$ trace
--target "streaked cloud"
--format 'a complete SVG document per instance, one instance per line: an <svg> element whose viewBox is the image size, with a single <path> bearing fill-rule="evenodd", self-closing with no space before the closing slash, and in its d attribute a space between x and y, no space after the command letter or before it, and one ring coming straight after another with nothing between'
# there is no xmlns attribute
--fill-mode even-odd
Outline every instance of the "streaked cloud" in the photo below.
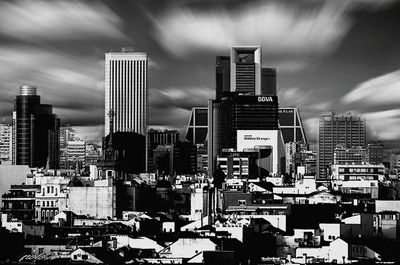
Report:
<svg viewBox="0 0 400 265"><path fill-rule="evenodd" d="M58 1L41 1L2 1L0 4L0 34L5 36L23 40L24 41L47 40L76 40L80 39L85 40L89 38L99 37L118 38L124 38L124 34L121 30L122 24L122 20L109 8L99 1L68 1L64 0Z"/></svg>
<svg viewBox="0 0 400 265"><path fill-rule="evenodd" d="M370 79L358 85L348 93L342 98L342 102L348 104L352 104L356 103L359 105L379 106L391 104L400 104L400 70L377 77Z"/></svg>
<svg viewBox="0 0 400 265"><path fill-rule="evenodd" d="M300 9L294 5L275 2L257 2L241 6L236 9L228 9L196 10L186 7L175 8L160 17L152 17L157 30L153 34L167 50L178 56L184 56L189 53L204 50L221 51L232 45L262 45L264 53L300 55L305 57L317 54L322 55L327 54L335 50L350 28L351 22L346 15L347 6L338 4L338 1L328 1L321 5L314 5L308 9Z"/></svg>
<svg viewBox="0 0 400 265"><path fill-rule="evenodd" d="M392 110L380 111L376 112L372 112L364 114L366 118L368 128L373 137L376 137L376 139L387 141L388 140L399 140L400 124L400 109L394 109Z"/></svg>
<svg viewBox="0 0 400 265"><path fill-rule="evenodd" d="M0 46L0 73L3 89L0 90L0 98L5 101L10 103L9 105L3 104L0 105L0 113L4 115L9 115L12 111L12 105L16 95L19 94L19 86L26 84L35 85L38 89L38 93L41 97L43 103L53 104L55 112L63 121L76 125L81 125L86 124L91 125L103 123L104 107L104 88L103 84L104 76L104 65L103 61L91 57L77 56L29 46L20 45L16 46Z"/></svg>

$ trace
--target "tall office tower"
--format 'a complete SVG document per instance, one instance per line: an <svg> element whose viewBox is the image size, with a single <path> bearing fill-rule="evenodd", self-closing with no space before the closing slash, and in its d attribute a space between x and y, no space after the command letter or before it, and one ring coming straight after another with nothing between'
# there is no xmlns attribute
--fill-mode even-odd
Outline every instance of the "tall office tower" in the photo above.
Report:
<svg viewBox="0 0 400 265"><path fill-rule="evenodd" d="M186 135L186 140L187 140L193 144L204 144L207 138L208 128L208 108L206 107L193 107L191 113L187 128Z"/></svg>
<svg viewBox="0 0 400 265"><path fill-rule="evenodd" d="M232 92L238 92L239 94L256 95L266 95L275 96L277 84L276 77L276 69L272 68L265 68L261 67L262 58L261 57L261 47L257 46L247 46L243 47L231 47L230 56L216 56L216 74L215 78L216 82L216 99L221 99L225 93Z"/></svg>
<svg viewBox="0 0 400 265"><path fill-rule="evenodd" d="M275 68L262 68L261 71L261 88L262 94L267 95L276 95L277 91L277 81L276 77L277 73Z"/></svg>
<svg viewBox="0 0 400 265"><path fill-rule="evenodd" d="M40 96L36 94L36 87L30 86L21 86L20 93L16 98L13 119L13 163L19 165L28 165L31 167L43 167L58 168L59 160L59 126L60 122L56 115L52 113L52 105L44 104L40 104Z"/></svg>
<svg viewBox="0 0 400 265"><path fill-rule="evenodd" d="M303 126L299 110L295 107L284 107L280 106L278 111L279 113L279 127L282 133L285 144L292 142L300 142L307 143L307 138Z"/></svg>
<svg viewBox="0 0 400 265"><path fill-rule="evenodd" d="M230 81L231 92L236 92L244 94L250 94L261 95L261 46L249 46L247 47L232 47L230 52L231 62L231 83Z"/></svg>
<svg viewBox="0 0 400 265"><path fill-rule="evenodd" d="M273 153L274 161L274 173L277 173L278 148L283 150L283 142L281 148L277 146L281 139L281 137L278 126L278 101L276 95L276 73L275 69L267 68L262 68L261 46L244 46L230 48L230 57L224 56L218 56L216 66L216 100L209 100L208 107L208 169L209 175L212 175L216 167L217 156L221 154L223 149L236 149L240 152L251 147L255 147L253 143L261 144L253 139L262 139L270 143L263 142L263 146L267 145L274 150L269 153Z"/></svg>
<svg viewBox="0 0 400 265"><path fill-rule="evenodd" d="M369 143L367 147L368 151L368 159L370 164L382 164L383 162L383 150L384 146L383 143Z"/></svg>
<svg viewBox="0 0 400 265"><path fill-rule="evenodd" d="M217 56L216 59L216 99L220 99L224 93L229 92L230 90L230 57L228 56Z"/></svg>
<svg viewBox="0 0 400 265"><path fill-rule="evenodd" d="M209 174L215 170L216 160L217 156L221 153L223 149L227 149L231 148L238 149L237 143L243 139L238 139L238 131L249 131L249 135L258 133L254 131L260 131L273 130L278 131L278 100L276 96L250 96L238 95L232 92L231 95L218 100L209 100L208 119L208 164ZM267 135L257 135L256 138L271 138Z"/></svg>
<svg viewBox="0 0 400 265"><path fill-rule="evenodd" d="M358 115L354 115L350 113L342 114L341 113L329 112L321 115L319 121L318 164L319 178L329 178L329 169L334 160L334 150L339 143L347 147L356 146L366 147L366 123L365 118Z"/></svg>
<svg viewBox="0 0 400 265"><path fill-rule="evenodd" d="M134 52L132 48L123 48L121 52L109 52L105 54L105 135L109 135L110 121L110 112L114 114L113 121L113 132L135 132L146 137L148 122L148 58L146 53L142 52Z"/></svg>
<svg viewBox="0 0 400 265"><path fill-rule="evenodd" d="M12 126L9 124L0 124L0 163L7 161L11 161L12 159Z"/></svg>

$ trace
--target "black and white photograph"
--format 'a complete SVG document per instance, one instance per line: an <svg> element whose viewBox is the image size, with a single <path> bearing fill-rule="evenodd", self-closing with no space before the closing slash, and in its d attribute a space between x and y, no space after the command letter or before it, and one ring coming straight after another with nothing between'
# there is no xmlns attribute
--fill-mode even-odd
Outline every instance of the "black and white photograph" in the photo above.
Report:
<svg viewBox="0 0 400 265"><path fill-rule="evenodd" d="M377 264L400 265L400 0L0 0L0 265L74 265L93 264L116 265L141 264L234 265Z"/></svg>

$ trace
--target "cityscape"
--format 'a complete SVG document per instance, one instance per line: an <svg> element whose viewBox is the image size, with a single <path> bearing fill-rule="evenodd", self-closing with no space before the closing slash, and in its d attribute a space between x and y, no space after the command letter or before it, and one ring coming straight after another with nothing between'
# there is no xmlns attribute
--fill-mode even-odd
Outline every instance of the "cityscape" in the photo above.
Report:
<svg viewBox="0 0 400 265"><path fill-rule="evenodd" d="M239 265L272 264L400 264L400 76L399 72L400 52L400 2L395 0L375 1L371 0L227 1L105 1L18 1L0 1L0 78L2 82L0 93L0 238L1 242L0 264L226 264Z"/></svg>

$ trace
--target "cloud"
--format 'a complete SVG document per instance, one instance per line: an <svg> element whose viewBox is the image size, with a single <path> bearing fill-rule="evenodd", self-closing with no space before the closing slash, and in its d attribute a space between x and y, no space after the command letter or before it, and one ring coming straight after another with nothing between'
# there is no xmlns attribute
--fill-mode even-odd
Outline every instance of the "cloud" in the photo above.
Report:
<svg viewBox="0 0 400 265"><path fill-rule="evenodd" d="M332 101L324 99L324 95L320 93L310 90L302 89L298 87L292 87L288 88L278 88L278 94L279 104L283 106L295 106L301 108L301 110L305 112L326 111L332 106Z"/></svg>
<svg viewBox="0 0 400 265"><path fill-rule="evenodd" d="M197 106L207 106L207 100L214 96L214 90L207 87L167 87L169 88L158 89L152 88L149 93L150 115L150 126L167 127L173 126L180 127L187 124L190 114L191 108ZM168 116L168 119L164 118Z"/></svg>
<svg viewBox="0 0 400 265"><path fill-rule="evenodd" d="M28 46L0 46L0 73L2 88L0 91L0 98L10 104L0 104L0 113L11 115L13 108L12 106L16 95L19 94L19 86L28 84L37 86L39 94L43 103L52 104L54 108L54 112L61 118L62 122L68 122L74 125L96 125L103 122L104 108L104 90L103 86L104 74L104 65L102 61L89 56L77 56L64 53L58 53L52 50L41 49Z"/></svg>
<svg viewBox="0 0 400 265"><path fill-rule="evenodd" d="M382 104L388 105L393 104L400 104L400 70L377 77L368 80L358 85L348 93L342 98L342 102L348 104L352 104L356 103L360 105L377 106L382 106Z"/></svg>
<svg viewBox="0 0 400 265"><path fill-rule="evenodd" d="M99 1L62 1L2 1L0 4L0 34L25 41L33 39L48 40L71 40L92 38L96 37L119 38L124 38L124 35L120 29L122 25L121 19L110 9Z"/></svg>
<svg viewBox="0 0 400 265"><path fill-rule="evenodd" d="M293 5L274 2L263 3L259 2L241 6L237 9L226 9L196 10L185 7L171 9L167 14L160 17L151 16L156 28L154 35L167 50L178 56L183 56L199 50L206 50L221 51L232 45L261 45L266 53L298 55L305 58L312 55L325 55L335 50L351 26L351 22L346 14L347 6L338 4L338 1L329 1L322 5L313 5L307 9L301 9Z"/></svg>
<svg viewBox="0 0 400 265"><path fill-rule="evenodd" d="M386 141L391 140L398 140L399 136L400 128L400 109L394 109L392 110L381 111L366 113L365 115L368 128L373 137L376 137L377 139Z"/></svg>

